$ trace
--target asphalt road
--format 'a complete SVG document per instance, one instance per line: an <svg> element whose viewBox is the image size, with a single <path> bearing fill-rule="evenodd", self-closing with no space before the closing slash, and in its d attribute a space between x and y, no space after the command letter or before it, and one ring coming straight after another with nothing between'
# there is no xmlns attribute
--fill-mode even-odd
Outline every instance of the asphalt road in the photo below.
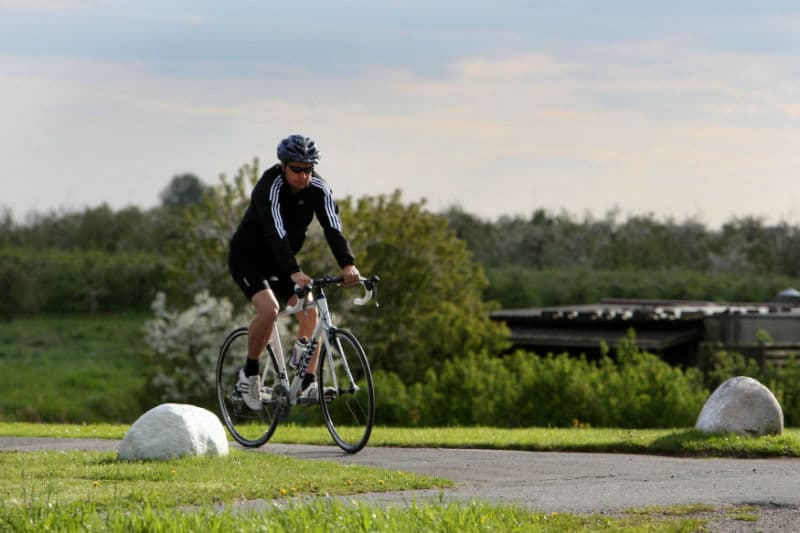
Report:
<svg viewBox="0 0 800 533"><path fill-rule="evenodd" d="M325 459L343 463L373 466L436 476L456 481L458 485L453 489L376 496L377 501L406 501L411 497L443 497L447 500L481 500L522 505L535 510L570 512L612 511L634 507L696 503L721 504L753 504L787 507L800 507L800 459L704 459L612 454L533 452L459 449L424 449L368 448L353 456L343 455L333 448L324 447L267 445L262 450L305 459Z"/></svg>
<svg viewBox="0 0 800 533"><path fill-rule="evenodd" d="M781 517L777 530L800 530L800 459L790 458L761 459L685 458L639 455L505 451L464 449L390 448L368 447L354 455L343 454L337 447L267 444L251 453L275 453L303 459L335 461L344 464L357 464L436 476L456 481L456 488L364 495L358 499L383 504L399 504L430 499L449 501L480 501L521 505L534 510L583 513L594 512L615 513L625 509L659 505L702 503L718 506L737 505L756 505ZM96 439L7 438L0 438L0 450L118 450L119 441Z"/></svg>

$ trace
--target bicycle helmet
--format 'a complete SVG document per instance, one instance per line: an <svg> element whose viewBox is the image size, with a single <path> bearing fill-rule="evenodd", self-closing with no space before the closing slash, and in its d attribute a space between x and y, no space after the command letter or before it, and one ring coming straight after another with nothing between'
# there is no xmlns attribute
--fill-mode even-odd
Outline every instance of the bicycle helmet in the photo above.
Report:
<svg viewBox="0 0 800 533"><path fill-rule="evenodd" d="M282 140L277 148L277 155L279 160L284 163L297 162L316 164L319 160L320 156L319 151L312 139L298 134L294 134Z"/></svg>

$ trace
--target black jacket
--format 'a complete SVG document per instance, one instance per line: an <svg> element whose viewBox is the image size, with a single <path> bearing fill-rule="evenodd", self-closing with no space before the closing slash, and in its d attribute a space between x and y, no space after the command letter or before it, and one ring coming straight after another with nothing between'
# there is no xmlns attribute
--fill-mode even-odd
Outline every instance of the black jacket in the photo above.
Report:
<svg viewBox="0 0 800 533"><path fill-rule="evenodd" d="M291 188L284 178L280 164L276 164L264 172L252 191L250 203L231 241L232 246L244 246L260 256L266 254L276 262L280 272L291 274L300 270L295 255L303 246L308 228L315 213L328 243L340 267L354 263L354 256L347 240L343 235L338 207L326 182L314 171L310 186L296 193L292 192Z"/></svg>

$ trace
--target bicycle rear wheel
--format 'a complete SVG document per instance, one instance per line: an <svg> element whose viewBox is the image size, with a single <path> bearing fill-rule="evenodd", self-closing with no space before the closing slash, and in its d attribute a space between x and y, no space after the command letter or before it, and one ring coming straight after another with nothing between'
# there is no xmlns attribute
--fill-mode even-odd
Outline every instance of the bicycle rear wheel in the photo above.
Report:
<svg viewBox="0 0 800 533"><path fill-rule="evenodd" d="M370 368L364 351L357 339L348 331L336 329L329 333L330 349L324 343L319 362L318 376L321 408L328 430L338 446L348 453L359 452L367 443L374 423L375 403L373 383Z"/></svg>
<svg viewBox="0 0 800 533"><path fill-rule="evenodd" d="M239 385L239 371L244 365L247 353L247 327L242 327L231 332L225 340L220 350L216 371L216 390L223 422L236 441L247 447L258 447L267 442L274 432L277 425L283 396L273 389L278 382L276 369L278 368L272 348L268 345L266 353L262 354L260 365L260 373L262 377L262 409L255 411L245 405Z"/></svg>

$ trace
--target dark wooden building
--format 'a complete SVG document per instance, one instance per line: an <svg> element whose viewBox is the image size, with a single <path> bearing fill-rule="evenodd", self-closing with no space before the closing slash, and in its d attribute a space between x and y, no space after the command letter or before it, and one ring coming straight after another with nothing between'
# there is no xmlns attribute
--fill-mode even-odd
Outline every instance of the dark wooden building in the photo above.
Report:
<svg viewBox="0 0 800 533"><path fill-rule="evenodd" d="M540 354L566 352L577 355L583 353L590 357L599 354L601 342L605 342L611 349L632 328L635 332L638 346L676 364L694 365L705 347L721 347L766 361L780 362L792 354L800 354L800 304L791 300L762 303L724 303L700 301L625 299L605 299L596 304L504 310L493 312L491 318L508 324L514 347L530 350Z"/></svg>

